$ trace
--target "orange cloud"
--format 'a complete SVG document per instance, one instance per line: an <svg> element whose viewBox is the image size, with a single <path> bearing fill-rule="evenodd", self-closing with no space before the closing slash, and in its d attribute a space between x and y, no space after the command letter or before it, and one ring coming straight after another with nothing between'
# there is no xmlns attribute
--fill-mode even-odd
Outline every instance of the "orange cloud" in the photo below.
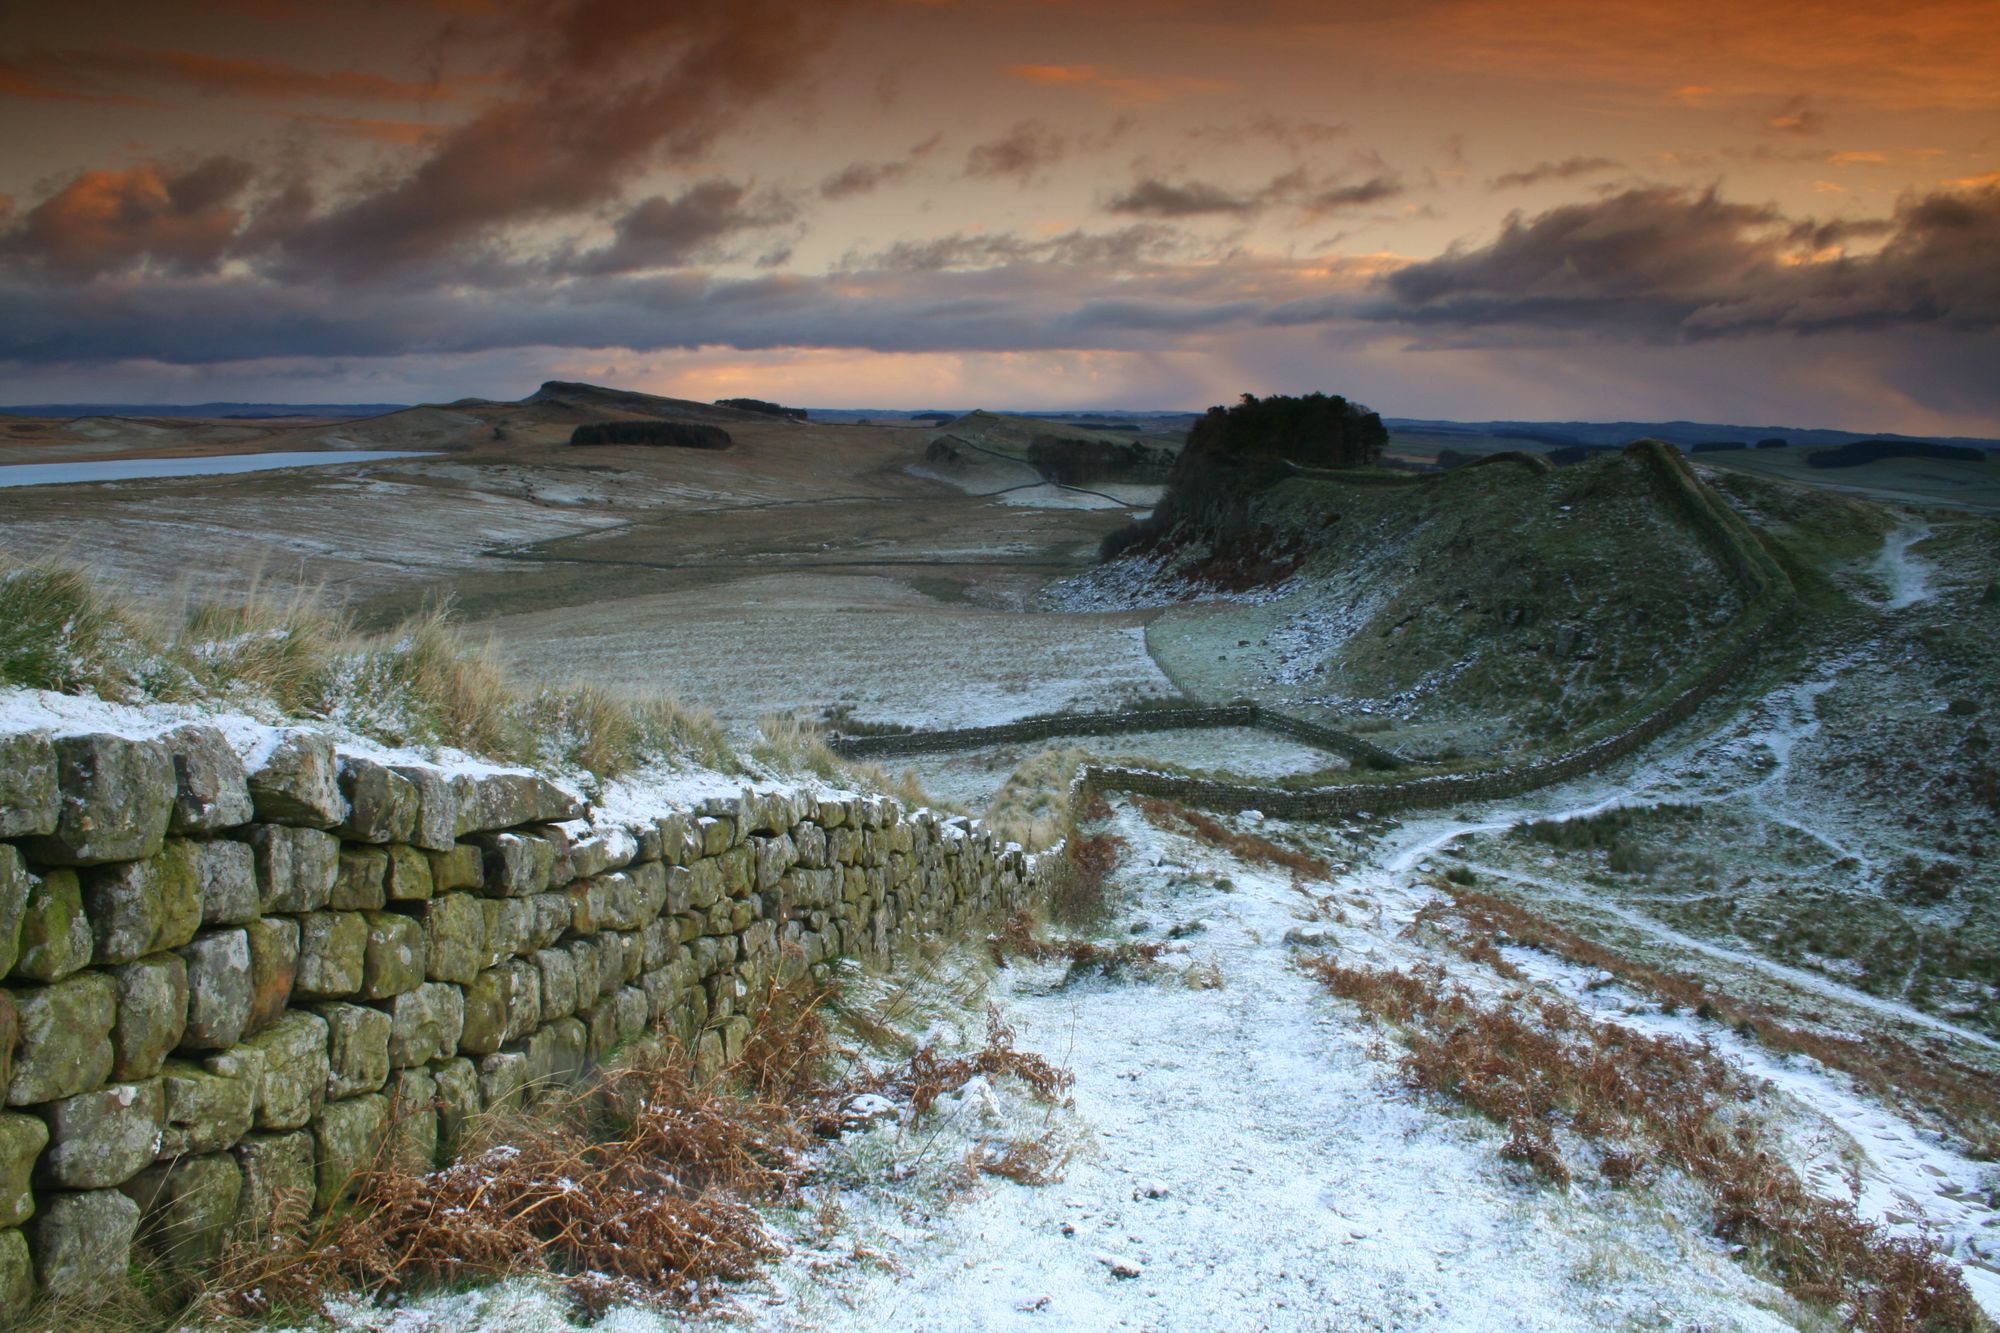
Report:
<svg viewBox="0 0 2000 1333"><path fill-rule="evenodd" d="M1982 189L2000 186L2000 170L1996 170L1942 182L1950 187L1960 189Z"/></svg>
<svg viewBox="0 0 2000 1333"><path fill-rule="evenodd" d="M1124 106L1149 105L1184 96L1233 90L1236 85L1228 81L1205 77L1178 75L1140 75L1119 73L1089 64L1016 64L1002 67L1007 76L1041 86L1093 88L1105 94L1112 104Z"/></svg>
<svg viewBox="0 0 2000 1333"><path fill-rule="evenodd" d="M1004 72L1011 77L1044 86L1065 86L1089 83L1097 77L1097 66L1086 64L1054 65L1050 64L1017 64L1005 67Z"/></svg>
<svg viewBox="0 0 2000 1333"><path fill-rule="evenodd" d="M1693 84L1674 89L1668 95L1670 99L1690 105L1698 106L1705 105L1708 98L1717 91L1712 86Z"/></svg>
<svg viewBox="0 0 2000 1333"><path fill-rule="evenodd" d="M1827 160L1828 164L1837 166L1887 163L1887 155L1877 151L1844 151L1831 154Z"/></svg>

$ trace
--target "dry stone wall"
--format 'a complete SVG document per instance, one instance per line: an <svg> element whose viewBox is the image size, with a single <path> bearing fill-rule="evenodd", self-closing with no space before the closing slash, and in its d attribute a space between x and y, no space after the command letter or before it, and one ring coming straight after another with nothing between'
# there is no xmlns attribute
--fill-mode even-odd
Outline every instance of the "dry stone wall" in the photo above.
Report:
<svg viewBox="0 0 2000 1333"><path fill-rule="evenodd" d="M711 1065L733 1057L750 1031L749 1002L772 980L840 956L878 958L915 935L964 929L1041 894L1048 865L969 821L904 810L892 799L747 792L616 824L592 821L575 795L532 772L451 773L343 754L317 731L285 730L241 756L219 730L196 724L140 740L108 734L0 734L0 1324L42 1295L87 1295L123 1281L134 1260L196 1265L235 1235L295 1224L333 1204L383 1144L416 1163L443 1160L475 1112L518 1104L546 1083L569 1081L655 1027L674 1033Z"/></svg>

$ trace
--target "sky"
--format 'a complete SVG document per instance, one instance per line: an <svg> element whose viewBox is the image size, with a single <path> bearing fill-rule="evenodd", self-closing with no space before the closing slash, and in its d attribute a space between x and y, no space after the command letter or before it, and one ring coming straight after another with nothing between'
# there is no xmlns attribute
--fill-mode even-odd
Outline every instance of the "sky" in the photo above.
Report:
<svg viewBox="0 0 2000 1333"><path fill-rule="evenodd" d="M1337 391L1397 417L1717 421L2000 437L2000 0L671 0L16 0L0 9L0 401L424 401L524 395L554 377L702 399L741 394L829 407L1198 408L1246 393Z"/></svg>

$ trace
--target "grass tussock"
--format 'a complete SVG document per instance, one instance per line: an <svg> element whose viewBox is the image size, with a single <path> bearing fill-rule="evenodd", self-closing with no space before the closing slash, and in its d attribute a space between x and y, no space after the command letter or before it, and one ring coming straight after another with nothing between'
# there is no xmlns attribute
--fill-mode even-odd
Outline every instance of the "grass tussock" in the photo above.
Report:
<svg viewBox="0 0 2000 1333"><path fill-rule="evenodd" d="M1070 788L1079 768L1090 757L1084 750L1069 748L1044 750L1021 762L996 792L983 817L986 823L1003 837L1031 850L1043 850L1074 833L1076 813L1071 807Z"/></svg>
<svg viewBox="0 0 2000 1333"><path fill-rule="evenodd" d="M1003 967L1015 959L1037 962L1064 961L1070 965L1066 981L1087 973L1115 977L1154 965L1169 948L1164 943L1123 940L1109 945L1086 939L1046 936L1030 914L1018 911L1007 918L1000 931L987 936L995 963Z"/></svg>
<svg viewBox="0 0 2000 1333"><path fill-rule="evenodd" d="M689 759L732 772L742 768L712 717L683 707L666 695L631 700L587 685L559 690L525 688L510 680L490 650L471 641L451 623L448 604L427 609L385 634L363 634L314 587L277 587L257 579L232 602L191 602L174 611L139 605L114 597L85 572L50 559L22 562L0 554L0 685L97 696L117 702L207 702L268 716L329 722L388 745L447 746L492 759L611 778L660 758Z"/></svg>
<svg viewBox="0 0 2000 1333"><path fill-rule="evenodd" d="M352 1200L308 1225L231 1247L186 1312L202 1318L264 1319L316 1310L331 1293L395 1298L472 1281L533 1273L554 1280L589 1318L618 1303L672 1310L700 1304L722 1283L746 1280L780 1250L757 1206L802 1198L817 1169L814 1144L852 1128L844 1108L864 1092L890 1097L907 1125L977 1077L1019 1079L1033 1097L1054 1103L1068 1092L1070 1072L1014 1045L1014 1034L989 1007L986 1044L953 1056L928 1043L879 1068L834 1041L828 1020L835 992L803 982L770 989L740 1059L726 1070L703 1074L683 1048L666 1039L638 1043L636 1053L583 1088L542 1093L531 1108L483 1117L457 1161L439 1171L413 1165L388 1146L356 1182ZM967 1169L1027 1181L1057 1178L1063 1155L1046 1136L983 1150Z"/></svg>
<svg viewBox="0 0 2000 1333"><path fill-rule="evenodd" d="M1288 871L1296 884L1312 881L1330 881L1334 874L1332 866L1324 859L1254 834L1236 832L1209 815L1161 798L1137 797L1133 801L1147 821L1166 831L1181 833L1223 850L1243 861L1270 866Z"/></svg>
<svg viewBox="0 0 2000 1333"><path fill-rule="evenodd" d="M1441 968L1408 971L1347 967L1329 956L1304 964L1329 991L1399 1029L1406 1048L1400 1068L1411 1087L1465 1104L1508 1130L1503 1153L1562 1185L1576 1172L1565 1138L1583 1140L1600 1154L1600 1173L1613 1181L1630 1180L1665 1165L1682 1170L1709 1193L1716 1235L1744 1247L1801 1301L1836 1310L1851 1327L1868 1330L1976 1329L1988 1326L1959 1273L1930 1243L1896 1238L1859 1217L1850 1203L1815 1196L1766 1143L1741 1104L1747 1094L1724 1062L1701 1046L1594 1022L1572 1005L1549 998L1490 1007L1448 982Z"/></svg>
<svg viewBox="0 0 2000 1333"><path fill-rule="evenodd" d="M2000 1078L1934 1049L1919 1050L1886 1034L1860 1038L1820 1031L1789 1022L1770 1007L1733 996L1686 975L1640 963L1503 898L1443 882L1432 884L1447 897L1424 908L1418 919L1435 927L1459 953L1511 977L1519 974L1493 948L1499 937L1611 975L1656 997L1669 1012L1682 1009L1729 1026L1771 1050L1803 1056L1849 1074L1878 1097L1893 1103L1913 1103L1936 1116L1978 1156L2000 1159ZM1451 929L1443 917L1457 916L1461 928Z"/></svg>

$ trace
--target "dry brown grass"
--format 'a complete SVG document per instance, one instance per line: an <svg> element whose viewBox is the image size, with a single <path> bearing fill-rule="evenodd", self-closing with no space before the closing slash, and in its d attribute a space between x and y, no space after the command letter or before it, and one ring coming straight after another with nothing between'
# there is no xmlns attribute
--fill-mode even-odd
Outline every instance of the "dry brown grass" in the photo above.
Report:
<svg viewBox="0 0 2000 1333"><path fill-rule="evenodd" d="M1708 1190L1716 1235L1744 1246L1798 1299L1836 1310L1853 1327L1869 1330L1981 1329L1989 1326L1956 1269L1928 1243L1896 1238L1860 1218L1850 1204L1813 1195L1734 1105L1747 1094L1727 1065L1703 1047L1593 1022L1573 1006L1547 997L1485 1007L1436 968L1412 972L1347 967L1327 956L1304 964L1330 991L1400 1029L1406 1048L1401 1070L1412 1087L1465 1104L1507 1128L1503 1153L1566 1185L1575 1172L1557 1136L1560 1129L1601 1148L1599 1171L1611 1180L1632 1179L1654 1163L1677 1167Z"/></svg>
<svg viewBox="0 0 2000 1333"><path fill-rule="evenodd" d="M1165 799L1139 796L1133 802L1147 821L1166 831L1182 833L1226 851L1241 860L1289 871L1295 884L1332 880L1333 867L1323 859L1254 834L1236 832L1208 815Z"/></svg>
<svg viewBox="0 0 2000 1333"><path fill-rule="evenodd" d="M1688 976L1633 960L1511 901L1435 879L1431 885L1447 897L1425 907L1418 921L1438 928L1442 937L1463 955L1493 967L1503 975L1519 976L1492 946L1496 935L1611 975L1673 1007L1724 1023L1772 1050L1805 1056L1851 1075L1876 1096L1893 1103L1912 1102L1935 1115L1981 1157L2000 1157L2000 1077L1955 1059L1936 1047L1920 1049L1881 1033L1866 1040L1798 1026L1765 1005L1735 997ZM1454 930L1444 918L1455 914L1463 926Z"/></svg>
<svg viewBox="0 0 2000 1333"><path fill-rule="evenodd" d="M1070 978L1089 971L1109 977L1154 963L1169 949L1165 944L1153 942L1121 941L1111 944L1066 937L1049 938L1042 933L1032 915L1019 911L1008 916L1001 930L987 937L996 963L1002 966L1017 958L1036 962L1065 961L1070 964Z"/></svg>
<svg viewBox="0 0 2000 1333"><path fill-rule="evenodd" d="M587 1087L543 1096L532 1110L485 1117L465 1153L442 1171L413 1168L387 1148L356 1182L352 1202L307 1224L234 1245L210 1274L189 1313L201 1318L262 1318L315 1309L328 1294L345 1291L373 1298L525 1273L550 1276L590 1316L615 1303L667 1308L701 1303L720 1282L745 1280L778 1251L756 1205L798 1197L814 1170L812 1143L847 1129L843 1106L866 1091L906 1104L911 1122L975 1077L1018 1077L1037 1098L1056 1101L1070 1086L1070 1073L1013 1045L1014 1033L989 1009L987 1045L950 1057L928 1044L888 1068L871 1069L832 1042L825 1019L831 991L797 984L768 991L757 1026L735 1066L700 1077L689 1054L667 1040L641 1043L637 1057L604 1072ZM991 1155L978 1169L1027 1181L1059 1172L1059 1153L1045 1142L1028 1139Z"/></svg>

